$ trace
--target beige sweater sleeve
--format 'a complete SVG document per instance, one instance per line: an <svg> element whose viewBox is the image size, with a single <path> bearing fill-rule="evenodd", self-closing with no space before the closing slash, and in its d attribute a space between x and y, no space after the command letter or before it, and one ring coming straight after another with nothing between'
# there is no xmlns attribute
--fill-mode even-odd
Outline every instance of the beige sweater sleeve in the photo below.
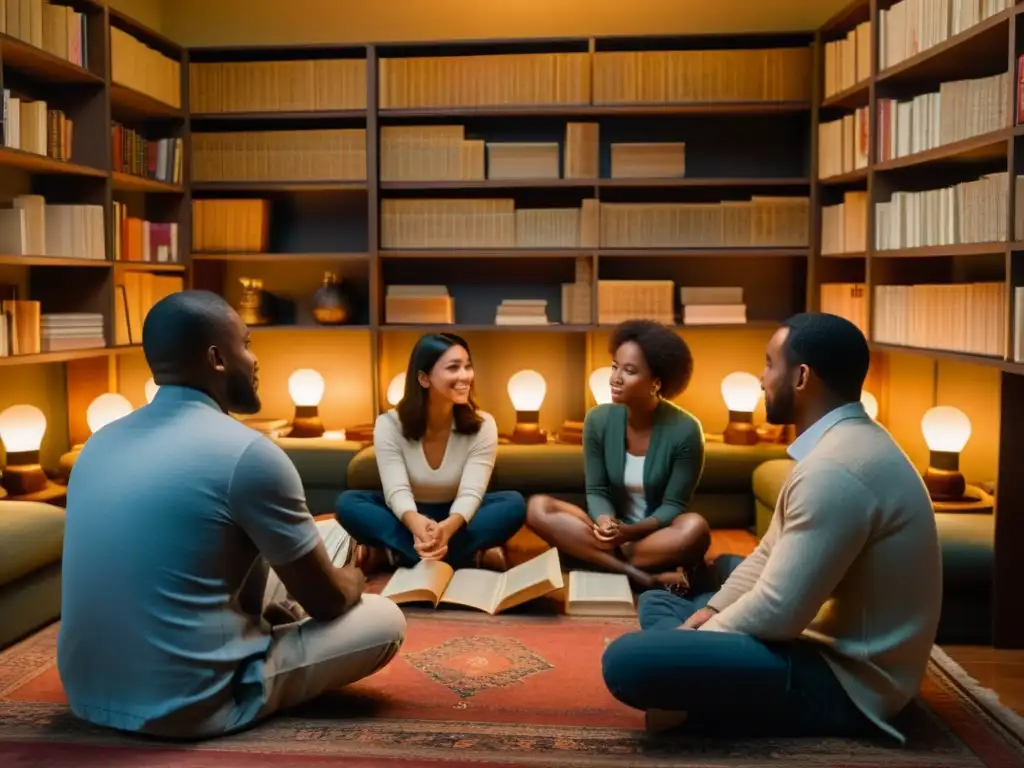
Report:
<svg viewBox="0 0 1024 768"><path fill-rule="evenodd" d="M842 580L868 540L874 503L871 491L846 469L832 462L816 461L812 467L797 467L786 490L779 513L777 534L767 551L766 560L754 585L701 626L700 630L733 632L753 636L766 641L793 639L803 632Z"/></svg>
<svg viewBox="0 0 1024 768"><path fill-rule="evenodd" d="M450 510L450 514L458 514L468 523L475 514L481 503L486 492L495 463L498 441L497 426L492 416L485 415L480 429L469 444L457 494Z"/></svg>
<svg viewBox="0 0 1024 768"><path fill-rule="evenodd" d="M733 571L719 591L708 601L707 606L719 612L725 609L751 590L758 581L771 553L773 543L778 534L780 515L775 514L765 534L752 554L744 559Z"/></svg>
<svg viewBox="0 0 1024 768"><path fill-rule="evenodd" d="M376 419L374 431L374 450L386 504L400 521L404 514L417 509L409 477L403 448L406 441L401 432L401 428L397 419L389 413L383 413Z"/></svg>

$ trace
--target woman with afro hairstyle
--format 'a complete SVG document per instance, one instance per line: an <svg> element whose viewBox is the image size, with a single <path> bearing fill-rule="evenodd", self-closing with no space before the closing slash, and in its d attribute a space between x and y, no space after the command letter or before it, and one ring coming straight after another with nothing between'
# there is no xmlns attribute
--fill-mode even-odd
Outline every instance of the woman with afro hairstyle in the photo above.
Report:
<svg viewBox="0 0 1024 768"><path fill-rule="evenodd" d="M704 437L700 421L669 401L687 388L693 373L693 357L686 343L670 327L648 320L630 320L619 325L612 334L609 350L614 360L610 380L612 402L589 410L583 428L587 510L550 496L533 496L528 503L527 523L537 535L569 557L606 571L625 574L638 589L666 588L686 591L710 544L710 529L704 517L687 511L704 468Z"/></svg>

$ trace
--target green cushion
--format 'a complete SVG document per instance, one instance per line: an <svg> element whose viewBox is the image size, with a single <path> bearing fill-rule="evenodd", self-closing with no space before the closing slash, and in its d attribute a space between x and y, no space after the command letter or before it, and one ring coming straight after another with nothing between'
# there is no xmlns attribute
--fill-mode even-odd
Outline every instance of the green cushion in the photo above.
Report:
<svg viewBox="0 0 1024 768"><path fill-rule="evenodd" d="M752 486L753 494L756 500L756 535L761 538L766 532L782 489L788 479L789 473L796 462L790 459L775 459L766 462L755 468L752 474Z"/></svg>
<svg viewBox="0 0 1024 768"><path fill-rule="evenodd" d="M972 592L982 598L991 588L994 551L994 517L991 513L973 514L939 513L935 516L942 554L944 591L957 593ZM768 461L753 472L753 489L757 503L756 516L757 520L756 531L759 538L764 535L773 516L777 500L795 463L791 460Z"/></svg>
<svg viewBox="0 0 1024 768"><path fill-rule="evenodd" d="M337 492L345 488L350 461L364 448L364 443L324 438L296 438L282 437L275 440L292 461L299 473L308 494L315 489L328 489Z"/></svg>
<svg viewBox="0 0 1024 768"><path fill-rule="evenodd" d="M0 585L8 584L35 571L61 561L65 519L65 510L49 504L34 502L5 500L0 503Z"/></svg>

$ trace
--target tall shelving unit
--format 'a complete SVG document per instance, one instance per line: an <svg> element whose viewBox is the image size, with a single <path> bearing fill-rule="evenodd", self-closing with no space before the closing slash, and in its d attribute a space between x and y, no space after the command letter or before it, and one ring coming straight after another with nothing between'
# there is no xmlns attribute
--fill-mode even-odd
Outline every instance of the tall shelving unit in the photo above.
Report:
<svg viewBox="0 0 1024 768"><path fill-rule="evenodd" d="M1001 372L999 460L995 523L995 561L993 577L993 643L998 647L1024 647L1024 619L1013 606L1024 569L1018 552L1024 541L1024 481L1017 465L1024 452L1024 362L1014 359L1014 289L1021 285L1023 244L1015 233L1015 205L1021 135L1024 131L1017 118L1024 6L1019 3L885 67L880 16L897 4L888 0L856 0L818 31L815 45L820 49L865 21L871 21L870 74L852 86L825 97L822 89L816 89L814 109L819 124L864 107L868 109L868 152L866 165L814 180L822 206L838 203L844 190L866 190L865 249L823 256L820 222L808 303L819 306L821 285L832 283L863 283L869 339L877 353L922 355L937 364L947 361L994 368ZM1001 172L1009 173L1005 196L965 212L958 223L966 230L986 216L988 207L1004 220L1005 237L976 242L890 247L875 234L886 225L878 207L900 193L937 189ZM894 285L950 285L974 282L997 283L1005 309L995 322L1006 324L971 340L975 351L954 351L924 344L945 334L928 335L929 326L942 324L942 314L954 311L954 306L932 306L926 317L909 320L898 345L889 336L887 308L876 314L879 290ZM878 136L885 130L882 102L888 99L901 101L939 90L942 83L996 76L1007 72L1005 88L999 87L995 97L1004 103L986 100L972 110L945 97L943 119L955 111L971 123L985 107L1005 110L1005 125L987 126L941 144L946 126L928 127L935 137L919 151L909 152L920 135L901 138L909 144L890 157L882 157ZM935 222L921 227L930 239L936 223L950 220L945 212L909 211L903 227L913 229L916 215L935 217ZM981 350L978 346L1001 338L1002 342Z"/></svg>
<svg viewBox="0 0 1024 768"><path fill-rule="evenodd" d="M187 245L180 241L178 252L165 262L122 261L117 259L115 202L124 203L127 215L151 221L177 224L183 232L187 227L188 191L185 184L168 184L148 177L143 168L138 175L121 172L113 156L112 128L117 122L148 138L187 136L187 115L180 105L173 106L113 78L111 35L119 31L185 66L185 52L180 46L113 10L100 0L69 0L61 3L39 3L46 12L68 13L68 33L59 40L32 39L27 29L0 34L0 84L16 99L45 101L48 109L62 111L73 125L69 158L54 157L55 130L49 126L47 155L9 147L6 141L0 148L0 180L9 194L41 194L49 204L81 204L103 207L103 259L41 253L0 254L3 283L14 286L20 299L41 301L41 313L68 312L99 313L103 316L105 344L91 348L0 356L0 368L49 363L66 364L69 423L49 426L67 433L70 442L80 441L89 435L84 416L85 405L98 393L106 391L116 356L135 349L138 345L117 343L115 297L128 272L185 276ZM81 44L85 64L78 65L69 49ZM70 17L71 12L82 16L80 41ZM29 129L21 122L22 136ZM185 86L181 75L176 86Z"/></svg>
<svg viewBox="0 0 1024 768"><path fill-rule="evenodd" d="M254 330L258 341L280 330L296 332L327 355L356 338L369 337L374 398L365 411L367 421L386 407L386 386L418 334L441 326L468 336L476 353L490 348L516 354L569 361L545 375L570 376L579 386L563 410L566 418L581 419L590 399L586 386L593 350L600 349L607 331L594 311L600 278L674 280L672 316L680 323L679 285L741 285L745 290L747 324L684 329L691 333L737 329L766 329L805 306L809 241L786 245L682 244L675 247L608 247L601 243L563 247L395 245L382 240L382 207L391 201L504 199L513 201L516 209L578 208L585 199L606 203L717 203L761 196L810 197L810 34L682 38L583 38L382 45L359 47L203 48L188 51L196 73L205 64L229 63L271 67L274 62L363 57L366 63L366 111L272 109L269 95L262 110L237 103L235 108L191 114L193 147L200 132L286 130L366 126L366 180L192 181L193 197L260 197L270 200L268 253L211 253L192 250L192 285L220 291L237 301L241 276L262 277L267 291L281 290L297 305L285 321ZM594 83L595 61L606 54L799 48L808 54L808 66L795 77L799 99L707 99L682 102L613 98L602 101ZM468 141L556 143L564 156L567 123L596 123L600 136L598 172L590 178L454 178L381 179L381 134L392 127L461 126ZM382 103L382 75L397 59L419 59L428 67L480 55L575 57L586 69L574 99L509 103L484 92L481 103L470 104L453 81L442 105L416 95L414 83ZM686 141L686 174L676 178L611 178L610 144L646 141ZM455 301L455 323L448 326L387 322L384 306L387 285L446 283ZM307 304L324 270L331 268L359 289L359 312L351 325L321 328L310 321ZM502 298L547 299L550 325L495 326L495 311ZM580 262L585 263L591 310L589 320L560 321L561 284L574 282ZM288 228L302 217L324 240L289 244ZM330 227L315 224L328 215L338 219ZM209 77L233 77L227 67ZM648 86L660 76L647 72Z"/></svg>

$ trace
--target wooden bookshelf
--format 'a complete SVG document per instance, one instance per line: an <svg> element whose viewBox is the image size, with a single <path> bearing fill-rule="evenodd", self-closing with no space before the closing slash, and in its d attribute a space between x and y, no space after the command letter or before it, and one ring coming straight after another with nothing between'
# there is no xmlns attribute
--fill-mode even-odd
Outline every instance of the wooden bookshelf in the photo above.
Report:
<svg viewBox="0 0 1024 768"><path fill-rule="evenodd" d="M1024 252L1015 232L1016 183L1022 168L1018 114L1018 59L1024 51L1024 4L1017 3L965 29L955 29L944 39L900 59L898 51L881 50L881 20L896 3L891 0L855 0L816 34L815 47L821 50L866 20L871 23L869 69L862 81L827 96L822 88L814 91L812 108L818 126L866 107L867 149L864 165L820 180L818 153L810 159L819 206L815 216L816 240L812 248L808 305L836 312L836 307L822 307L822 285L855 284L863 285L863 321L874 351L993 368L1002 375L992 639L996 646L1024 648L1024 621L1013 605L1015 587L1024 576L1018 550L1024 543L1024 483L1016 467L1024 450L1024 438L1019 427L1024 378L1024 363L1015 357L1014 288L1024 285ZM888 297L893 286L935 286L942 290L967 291L955 285L990 282L995 292L994 306L1006 305L992 322L1005 325L997 337L973 338L966 349L935 348L891 337ZM906 102L942 90L944 83L990 78L985 93L986 114L997 118L1001 109L1006 119L1000 124L945 121L932 136L897 136L884 155L880 137L889 137L886 119L908 120L886 101ZM930 229L914 217L912 197L904 206L906 242L892 243L884 232L891 211L879 207L902 195L972 183L985 175L1007 173L1006 189L1000 198L989 196L968 203L968 187L959 187L961 215L956 230L949 232L947 210L937 210L935 222L946 222L947 231ZM843 202L850 191L863 193L866 204L861 222L851 214L850 227L839 240L855 242L852 252L825 252L834 247L836 236L825 227L826 207ZM942 97L943 118L975 112L956 100L967 88L947 85ZM929 119L922 99L917 113L909 119L923 122ZM828 80L823 54L818 54L819 80ZM983 237L977 230L979 222L1001 236Z"/></svg>
<svg viewBox="0 0 1024 768"><path fill-rule="evenodd" d="M385 357L400 357L418 333L444 329L471 335L474 345L505 351L527 334L543 355L562 358L578 392L569 399L572 419L584 417L592 352L612 327L597 306L600 280L672 281L671 323L683 334L755 331L766 334L789 314L821 307L821 285L860 283L866 292L864 328L875 350L992 367L1004 375L1002 450L999 535L1024 545L1024 484L1009 464L1024 451L1024 433L1005 428L1021 409L1023 363L1013 360L1013 289L1024 286L1024 244L1014 226L1015 181L1024 157L1016 114L1017 56L1024 52L1021 3L887 67L879 67L879 20L893 0L856 0L815 33L679 37L590 37L366 45L248 46L185 49L95 0L70 0L85 17L89 56L83 67L9 36L0 36L1 83L44 95L76 121L70 160L0 147L0 174L12 174L25 191L104 208L105 259L84 263L66 256L0 255L0 266L22 271L46 311L102 311L107 343L102 348L0 358L0 365L114 363L114 357L139 348L115 339L115 285L136 273L185 277L187 285L217 291L237 306L242 278L262 278L274 312L269 324L251 326L256 343L272 342L289 355L293 346L344 376L369 372L372 382L367 418L384 409ZM870 317L874 289L925 280L936 283L998 280L1006 287L1006 341L999 355L930 349L880 340ZM702 205L737 204L754 199L807 200L806 236L779 241L700 232L695 218L644 241L637 223L555 238L550 245L508 234L509 213L579 209L593 200L602 214L626 216L630 206L670 206L678 218ZM896 193L927 190L1001 171L1009 172L1005 241L880 249L876 240L877 206ZM1006 125L881 161L876 140L882 102L936 91L947 81L994 76L1009 71ZM438 237L417 242L391 220L427 201L503 201L504 230L463 245ZM782 75L771 87L733 81L731 92L700 92L699 78L643 77L642 72L693 71L696 51L710 62L738 51L769 51ZM450 169L396 173L389 135L447 126L463 130L456 173ZM174 263L116 261L118 210L138 219L179 226ZM149 141L180 140L181 177L173 180L129 173L112 148L115 123ZM453 324L387 321L387 286L445 283L456 303ZM747 322L730 325L682 325L679 286L743 287ZM821 177L822 125L861 110L868 139L863 163ZM656 177L613 169L613 145L685 143L685 172ZM114 67L112 49L123 34L176 63L180 74L172 94L163 75L148 84ZM205 228L204 202L265 200L261 234L232 232L220 244ZM528 176L494 173L493 147L523 144L557 146L557 169ZM1002 544L997 559L996 642L1024 647L1024 619L1008 617L1006 585L1024 580L1024 564L1011 563ZM836 88L825 73L839 40L870 22L868 69ZM865 201L864 223L849 249L826 252L825 211L857 192ZM353 310L346 325L320 326L312 319L311 298L329 271L350 288ZM494 314L503 298L545 299L550 325L498 325ZM509 76L534 58L560 65L534 70L554 78L546 90L525 97L514 84L543 78ZM567 173L569 124L597 125L597 142L571 154L577 170ZM574 285L590 311L586 321L563 311L563 285ZM630 79L606 75L626 58L643 63ZM430 77L408 61L431 59ZM242 90L240 76L263 85ZM243 133L248 144L229 144Z"/></svg>

